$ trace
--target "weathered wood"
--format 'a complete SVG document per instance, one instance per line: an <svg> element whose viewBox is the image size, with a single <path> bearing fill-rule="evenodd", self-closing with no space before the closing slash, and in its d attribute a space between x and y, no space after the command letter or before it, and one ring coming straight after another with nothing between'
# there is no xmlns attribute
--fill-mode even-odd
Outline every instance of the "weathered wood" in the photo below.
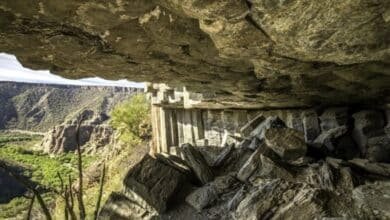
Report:
<svg viewBox="0 0 390 220"><path fill-rule="evenodd" d="M159 129L160 131L159 122L159 107L152 105L151 110L152 131L153 142L152 145L152 152L153 152L157 153L161 151L160 144L160 134Z"/></svg>
<svg viewBox="0 0 390 220"><path fill-rule="evenodd" d="M160 125L160 141L161 145L160 148L160 152L168 152L168 148L169 144L167 140L167 134L169 131L169 129L167 127L166 115L166 111L164 108L160 108L160 113L159 117Z"/></svg>
<svg viewBox="0 0 390 220"><path fill-rule="evenodd" d="M193 144L194 142L192 127L192 122L191 111L189 110L184 110L183 114L184 114L183 120L184 118L183 124L184 122L183 127L184 143L188 143Z"/></svg>
<svg viewBox="0 0 390 220"><path fill-rule="evenodd" d="M184 123L183 119L184 115L183 114L183 110L181 109L177 109L176 111L177 125L178 141L178 145L176 146L182 146L180 145L184 144L184 127L183 123Z"/></svg>

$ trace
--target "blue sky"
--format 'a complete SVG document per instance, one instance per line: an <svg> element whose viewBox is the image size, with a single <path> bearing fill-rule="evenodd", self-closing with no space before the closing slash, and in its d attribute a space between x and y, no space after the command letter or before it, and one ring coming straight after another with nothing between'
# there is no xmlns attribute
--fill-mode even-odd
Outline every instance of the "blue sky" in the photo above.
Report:
<svg viewBox="0 0 390 220"><path fill-rule="evenodd" d="M97 77L93 78L85 78L77 80L72 80L61 77L53 74L46 70L42 70L38 71L25 68L18 62L15 56L3 53L0 53L0 81L14 81L18 82L39 83L61 84L78 85L83 85L106 86L115 86L138 87L143 88L145 84L132 82L125 80L120 80L116 81L106 80Z"/></svg>

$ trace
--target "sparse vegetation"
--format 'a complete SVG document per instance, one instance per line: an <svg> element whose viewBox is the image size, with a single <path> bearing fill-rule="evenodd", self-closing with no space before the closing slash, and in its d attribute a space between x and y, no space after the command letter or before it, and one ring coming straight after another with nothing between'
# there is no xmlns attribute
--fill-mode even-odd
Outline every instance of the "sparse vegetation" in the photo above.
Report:
<svg viewBox="0 0 390 220"><path fill-rule="evenodd" d="M58 178L57 173L61 173L65 176L70 176L74 179L76 178L78 161L77 160L77 155L73 153L63 154L52 157L40 151L31 150L32 146L40 142L40 136L32 136L25 138L29 135L13 134L9 134L0 133L0 137L4 140L7 139L7 142L4 141L0 146L0 160L8 160L16 162L25 166L31 169L31 170L25 172L31 172L31 181L38 183L43 186L50 188L59 188L61 184L60 180ZM9 219L19 215L27 211L30 203L29 199L22 197L14 198L9 204L0 204L0 219ZM56 194L48 192L41 195L47 204L54 204ZM95 156L83 155L83 166L88 167L91 163L97 159ZM33 206L39 206L37 203Z"/></svg>
<svg viewBox="0 0 390 220"><path fill-rule="evenodd" d="M119 139L125 143L131 143L135 144L140 142L150 137L151 129L150 108L150 104L147 99L145 94L136 94L129 100L119 104L112 110L111 115L111 124L118 133Z"/></svg>

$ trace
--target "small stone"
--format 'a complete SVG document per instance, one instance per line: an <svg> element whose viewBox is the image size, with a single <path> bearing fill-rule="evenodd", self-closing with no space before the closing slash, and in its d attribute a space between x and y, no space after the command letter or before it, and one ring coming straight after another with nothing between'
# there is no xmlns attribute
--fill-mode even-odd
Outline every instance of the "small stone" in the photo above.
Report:
<svg viewBox="0 0 390 220"><path fill-rule="evenodd" d="M253 137L249 146L247 147L252 150L256 150L259 145L261 145L262 141L257 138L258 137Z"/></svg>
<svg viewBox="0 0 390 220"><path fill-rule="evenodd" d="M176 156L167 154L168 153L159 153L155 154L156 159L160 161L165 164L170 166L187 175L191 174L191 170L188 166L185 161L184 161L180 158Z"/></svg>
<svg viewBox="0 0 390 220"><path fill-rule="evenodd" d="M357 158L355 159L347 161L352 165L371 173L383 176L390 177L390 164L386 163L373 163L366 159L359 159Z"/></svg>
<svg viewBox="0 0 390 220"><path fill-rule="evenodd" d="M330 151L331 151L335 150L336 146L335 147L335 142L337 138L343 135L347 132L347 127L345 126L341 126L339 127L333 128L321 133L314 141L312 144L313 146L317 148L321 148L322 146L326 146L326 148Z"/></svg>
<svg viewBox="0 0 390 220"><path fill-rule="evenodd" d="M283 159L287 161L291 160L295 160L301 157L305 156L307 149L306 143L305 142L303 133L293 129L289 128L271 128L266 130L265 135L265 141L266 145L270 148Z"/></svg>
<svg viewBox="0 0 390 220"><path fill-rule="evenodd" d="M261 162L260 157L260 156L262 152L261 148L259 148L254 152L253 152L251 156L248 159L243 165L240 169L237 174L237 177L240 181L245 182L259 166Z"/></svg>
<svg viewBox="0 0 390 220"><path fill-rule="evenodd" d="M301 172L298 176L298 179L302 179L307 183L322 189L332 191L334 190L334 175L330 167L326 162L321 162L323 163L312 164Z"/></svg>
<svg viewBox="0 0 390 220"><path fill-rule="evenodd" d="M309 143L313 142L317 136L321 133L320 130L317 113L313 110L302 111L301 115L304 129L305 139L306 142Z"/></svg>
<svg viewBox="0 0 390 220"><path fill-rule="evenodd" d="M266 119L265 118L261 113L260 115L258 115L254 118L251 120L240 129L241 134L245 137L248 137L253 130L262 122Z"/></svg>
<svg viewBox="0 0 390 220"><path fill-rule="evenodd" d="M324 111L320 117L320 121L321 121L320 125L322 132L327 131L338 127L347 125L348 119L348 109L346 108L329 108Z"/></svg>
<svg viewBox="0 0 390 220"><path fill-rule="evenodd" d="M212 203L218 198L218 195L216 190L214 186L211 185L207 185L197 189L191 193L186 197L185 201L199 212Z"/></svg>
<svg viewBox="0 0 390 220"><path fill-rule="evenodd" d="M237 180L232 173L227 175L221 176L215 178L213 182L210 183L210 186L211 185L215 188L218 195L221 194L228 192L238 181Z"/></svg>
<svg viewBox="0 0 390 220"><path fill-rule="evenodd" d="M366 217L366 219L386 219L390 219L390 183L387 181L378 181L378 182L362 185L355 188L352 193L352 197L354 202L354 210L356 210L358 216ZM373 218L373 213L376 216Z"/></svg>
<svg viewBox="0 0 390 220"><path fill-rule="evenodd" d="M303 123L301 118L299 112L295 111L292 111L287 113L286 124L287 127L303 132L304 130Z"/></svg>
<svg viewBox="0 0 390 220"><path fill-rule="evenodd" d="M238 145L238 147L246 148L249 147L250 143L251 145L252 140L250 139L246 139L246 138L242 140Z"/></svg>
<svg viewBox="0 0 390 220"><path fill-rule="evenodd" d="M245 195L246 194L248 190L245 188L247 188L245 185L240 188L229 202L228 202L227 206L229 211L232 211L236 209L240 202L244 199Z"/></svg>
<svg viewBox="0 0 390 220"><path fill-rule="evenodd" d="M326 162L330 165L336 169L340 169L342 165L345 165L345 161L344 161L341 159L339 159L331 157L326 157Z"/></svg>
<svg viewBox="0 0 390 220"><path fill-rule="evenodd" d="M389 163L390 161L390 136L385 135L381 135L383 136L380 136L368 138L367 145L367 147L366 158L373 162L378 162Z"/></svg>
<svg viewBox="0 0 390 220"><path fill-rule="evenodd" d="M262 122L251 132L251 136L253 137L256 136L259 140L263 140L266 129L273 128L285 128L286 126L285 124L279 117L275 116L270 116L272 117L268 117Z"/></svg>
<svg viewBox="0 0 390 220"><path fill-rule="evenodd" d="M369 110L361 111L353 114L354 122L353 137L364 156L367 152L367 144L368 138L383 135L384 133L384 127L385 123L383 114L381 112Z"/></svg>
<svg viewBox="0 0 390 220"><path fill-rule="evenodd" d="M99 219L152 219L157 216L157 213L151 211L146 209L140 205L137 201L134 201L128 198L124 195L116 192L111 193L106 202L99 213Z"/></svg>
<svg viewBox="0 0 390 220"><path fill-rule="evenodd" d="M191 168L194 172L199 180L204 184L205 184L213 180L214 176L206 161L203 157L201 153L195 149L192 145L188 144L183 144L181 148L182 150L183 155L187 163Z"/></svg>
<svg viewBox="0 0 390 220"><path fill-rule="evenodd" d="M234 143L229 145L228 145L224 147L220 154L218 155L213 164L213 167L217 167L223 164L223 163L229 155L234 149Z"/></svg>
<svg viewBox="0 0 390 220"><path fill-rule="evenodd" d="M252 175L250 176L249 180L252 184L252 182L256 182L257 179L278 179L276 178L287 180L292 180L293 178L292 174L290 173L281 166L269 158L261 154L260 157L260 161L261 161L258 167Z"/></svg>

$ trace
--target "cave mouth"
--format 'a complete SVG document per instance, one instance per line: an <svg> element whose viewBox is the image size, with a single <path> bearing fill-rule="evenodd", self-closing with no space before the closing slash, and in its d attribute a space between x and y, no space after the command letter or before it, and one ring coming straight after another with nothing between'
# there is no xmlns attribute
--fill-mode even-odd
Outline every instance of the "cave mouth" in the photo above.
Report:
<svg viewBox="0 0 390 220"><path fill-rule="evenodd" d="M227 1L223 0L149 1L35 1L21 4L12 0L5 0L0 3L0 51L15 55L23 66L33 69L46 69L60 76L73 79L96 77L113 80L124 79L145 82L152 106L153 139L151 152L129 171L123 183L124 191L112 194L101 213L102 218L150 219L156 216L181 219L265 219L346 217L360 219L389 218L390 136L390 46L390 6L386 0L374 1L365 0L340 2L336 0L318 2L306 0L272 1Z"/></svg>

